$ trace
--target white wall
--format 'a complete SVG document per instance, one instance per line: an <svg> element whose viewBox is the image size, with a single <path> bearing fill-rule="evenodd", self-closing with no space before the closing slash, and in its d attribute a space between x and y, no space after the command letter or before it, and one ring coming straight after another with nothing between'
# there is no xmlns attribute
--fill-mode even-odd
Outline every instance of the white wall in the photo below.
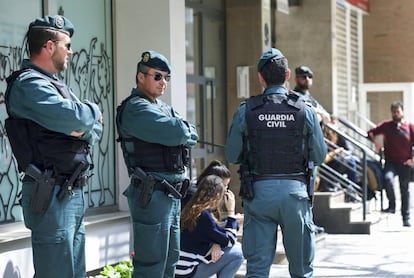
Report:
<svg viewBox="0 0 414 278"><path fill-rule="evenodd" d="M407 121L414 123L414 109L409 109L410 105L414 102L414 82L400 83L395 83L391 82L389 83L363 83L359 85L360 102L359 107L359 112L368 119L370 118L367 108L367 92L387 93L388 92L403 92L404 116Z"/></svg>

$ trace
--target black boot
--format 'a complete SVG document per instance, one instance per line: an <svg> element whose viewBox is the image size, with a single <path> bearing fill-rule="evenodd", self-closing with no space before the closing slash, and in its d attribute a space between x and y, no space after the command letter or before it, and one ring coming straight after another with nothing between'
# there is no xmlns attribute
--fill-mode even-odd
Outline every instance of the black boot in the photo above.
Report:
<svg viewBox="0 0 414 278"><path fill-rule="evenodd" d="M391 207L386 208L388 209L383 209L382 212L387 213L395 214L395 206L394 208L390 206Z"/></svg>

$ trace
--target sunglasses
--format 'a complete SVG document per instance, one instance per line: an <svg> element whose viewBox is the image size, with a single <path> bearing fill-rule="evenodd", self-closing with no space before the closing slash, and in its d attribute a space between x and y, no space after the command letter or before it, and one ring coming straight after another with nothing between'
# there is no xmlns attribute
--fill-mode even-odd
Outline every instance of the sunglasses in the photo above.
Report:
<svg viewBox="0 0 414 278"><path fill-rule="evenodd" d="M161 81L159 80L163 79L168 82L170 81L171 76L169 75L163 75L159 73L152 74L148 73L144 73L142 74L152 76L155 81Z"/></svg>
<svg viewBox="0 0 414 278"><path fill-rule="evenodd" d="M66 45L65 43L65 46L68 51L71 50L71 43L67 43ZM51 40L53 43L57 44L62 41L55 40ZM46 46L46 44L42 46L45 48Z"/></svg>
<svg viewBox="0 0 414 278"><path fill-rule="evenodd" d="M312 79L314 77L311 75L303 75L299 76L299 78L304 79L304 80L308 78L308 79Z"/></svg>
<svg viewBox="0 0 414 278"><path fill-rule="evenodd" d="M69 50L71 49L71 43L67 43L64 45L68 51ZM63 42L61 41L55 40L57 41L51 40L56 44L58 44L59 42Z"/></svg>

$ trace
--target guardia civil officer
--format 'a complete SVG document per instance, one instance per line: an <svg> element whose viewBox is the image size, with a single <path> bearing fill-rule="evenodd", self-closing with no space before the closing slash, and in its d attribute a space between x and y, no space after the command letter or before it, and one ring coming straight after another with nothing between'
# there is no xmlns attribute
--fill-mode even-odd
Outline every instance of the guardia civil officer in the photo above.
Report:
<svg viewBox="0 0 414 278"><path fill-rule="evenodd" d="M136 80L136 88L133 88L130 96L124 100L118 108L116 122L124 158L132 181L124 193L128 200L133 226L134 240L133 277L146 277L151 278L174 277L175 267L179 257L180 241L180 198L183 193L181 189L185 180L185 168L188 164L189 149L195 145L198 137L195 127L187 122L171 107L158 98L164 94L170 79L170 66L166 57L155 51L149 50L142 53L141 59L137 65Z"/></svg>
<svg viewBox="0 0 414 278"><path fill-rule="evenodd" d="M225 147L226 157L230 163L240 164L241 184L241 192L244 209L244 217L242 247L244 256L247 260L247 273L245 277L268 277L271 265L275 256L278 226L283 230L283 241L289 263L289 270L291 277L312 277L314 253L314 229L311 200L312 190L307 188L307 179L311 176L308 160L319 166L326 154L326 147L316 114L296 93L288 92L284 84L289 78L291 73L288 67L288 61L278 49L272 48L262 54L258 63L258 78L261 85L265 88L263 94L252 97L240 105L233 118Z"/></svg>
<svg viewBox="0 0 414 278"><path fill-rule="evenodd" d="M311 95L310 90L313 84L314 72L307 66L302 65L295 68L295 82L296 84L294 90L296 92L303 96L305 101L309 103L315 110L323 123L330 123L330 115L322 105Z"/></svg>
<svg viewBox="0 0 414 278"><path fill-rule="evenodd" d="M26 36L30 58L23 61L22 68L7 78L8 85L5 96L7 112L9 117L6 121L6 127L13 151L18 163L19 170L25 173L23 181L21 202L26 227L31 230L34 268L34 277L48 278L49 277L82 278L86 277L85 264L85 240L83 187L86 183L91 162L89 147L98 141L102 132L102 116L98 106L88 101L81 101L76 97L68 86L58 79L57 74L67 68L69 55L73 53L71 47L71 38L74 32L74 26L67 18L57 15L34 19L30 24Z"/></svg>

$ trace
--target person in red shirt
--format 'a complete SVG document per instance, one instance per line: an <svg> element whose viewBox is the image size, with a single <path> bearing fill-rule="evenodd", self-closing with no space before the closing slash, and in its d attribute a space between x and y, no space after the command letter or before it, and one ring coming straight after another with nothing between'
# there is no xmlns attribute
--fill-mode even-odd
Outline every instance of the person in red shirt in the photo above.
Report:
<svg viewBox="0 0 414 278"><path fill-rule="evenodd" d="M396 207L395 194L393 186L393 181L395 176L398 175L399 179L401 198L401 212L403 220L403 226L411 226L410 222L409 185L411 167L413 166L412 146L414 145L414 126L406 121L404 119L403 104L400 102L393 102L391 105L391 111L392 119L384 121L368 131L368 135L370 139L374 139L378 135L383 135L385 164L384 171L384 185L389 203L389 207L382 211L389 213L395 213Z"/></svg>

